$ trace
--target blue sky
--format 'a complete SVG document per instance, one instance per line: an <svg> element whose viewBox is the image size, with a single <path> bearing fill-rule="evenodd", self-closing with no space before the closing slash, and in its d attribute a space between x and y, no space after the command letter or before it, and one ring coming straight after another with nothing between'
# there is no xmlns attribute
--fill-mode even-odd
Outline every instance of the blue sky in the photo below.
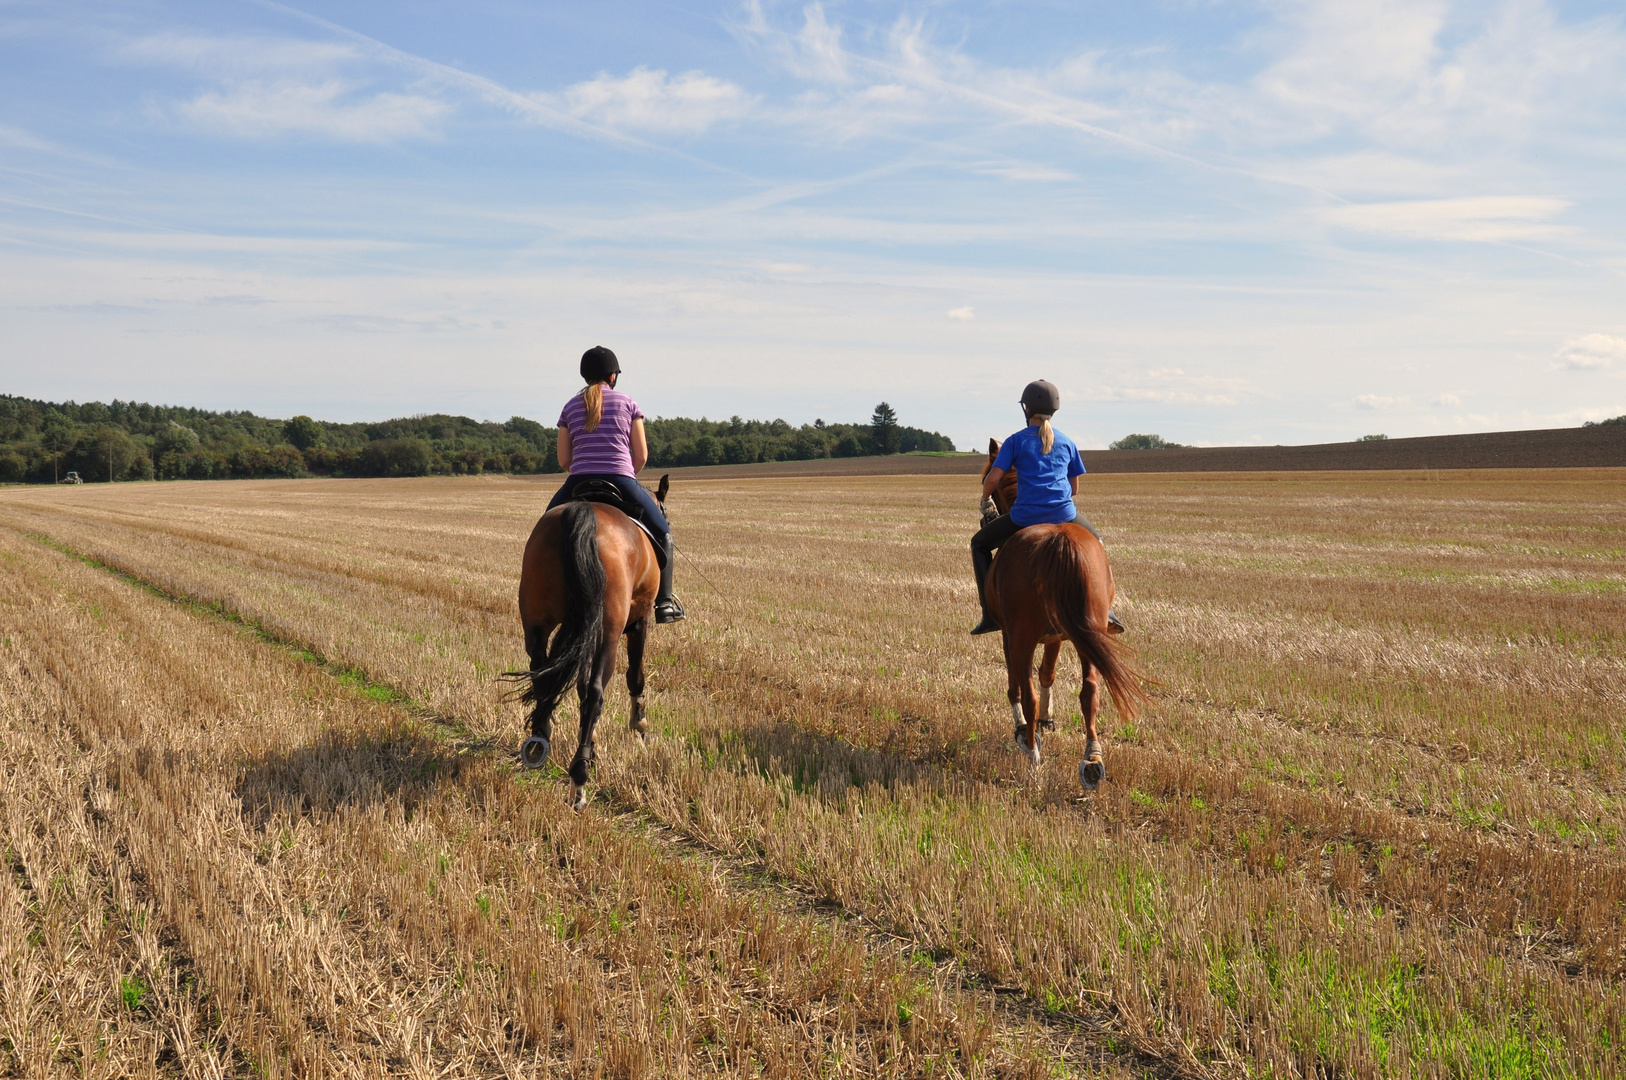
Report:
<svg viewBox="0 0 1626 1080"><path fill-rule="evenodd" d="M602 342L622 355L626 388L653 414L861 420L878 400L968 446L1019 424L1014 398L1029 378L1051 378L1065 394L1058 425L1089 447L1137 430L1195 443L1298 442L1577 424L1626 412L1626 19L1618 4L1514 2L1094 3L393 3L0 2L0 391L54 399L133 399L349 420L438 411L554 419L585 347Z"/></svg>

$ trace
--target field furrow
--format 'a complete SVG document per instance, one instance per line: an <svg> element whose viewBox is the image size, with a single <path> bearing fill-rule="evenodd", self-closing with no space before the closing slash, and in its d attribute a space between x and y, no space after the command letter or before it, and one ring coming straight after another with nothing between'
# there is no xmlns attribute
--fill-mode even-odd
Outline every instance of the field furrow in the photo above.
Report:
<svg viewBox="0 0 1626 1080"><path fill-rule="evenodd" d="M34 1073L73 1069L99 1075L503 1075L540 1069L562 1075L948 1075L1052 1069L1063 1046L1000 1006L992 992L961 989L945 969L898 948L879 949L841 922L791 912L734 889L595 815L579 815L487 755L462 755L398 708L249 633L192 612L8 531L0 534L0 627L6 636L3 690L9 844L4 946L8 971L3 1068ZM1090 1060L1111 1071L1098 1046Z"/></svg>

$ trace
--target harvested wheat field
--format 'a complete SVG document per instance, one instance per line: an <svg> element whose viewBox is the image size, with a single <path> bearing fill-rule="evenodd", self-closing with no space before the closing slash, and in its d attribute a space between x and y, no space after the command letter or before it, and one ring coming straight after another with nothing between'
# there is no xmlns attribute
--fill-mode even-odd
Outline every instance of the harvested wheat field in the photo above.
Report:
<svg viewBox="0 0 1626 1080"><path fill-rule="evenodd" d="M522 713L496 677L525 663L514 600L522 544L552 488L508 479L135 484L0 492L0 815L8 872L0 878L0 1074L102 1076L1618 1076L1626 1073L1626 738L1626 470L1090 476L1080 502L1105 537L1152 702L1132 725L1106 710L1107 783L1081 793L1078 707L1067 694L1038 770L1014 752L998 640L965 636L975 611L965 543L977 519L974 476L840 477L679 482L670 498L689 619L650 636L651 739L627 732L625 688L612 692L587 810L570 813L563 774L517 768ZM574 748L574 708L563 713L554 762ZM1077 692L1078 669L1068 656L1057 689Z"/></svg>

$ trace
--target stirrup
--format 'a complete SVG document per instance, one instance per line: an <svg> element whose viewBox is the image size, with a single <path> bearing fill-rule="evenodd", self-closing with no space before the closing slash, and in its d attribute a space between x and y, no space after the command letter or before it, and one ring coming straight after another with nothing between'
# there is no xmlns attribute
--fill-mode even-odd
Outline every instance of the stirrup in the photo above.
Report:
<svg viewBox="0 0 1626 1080"><path fill-rule="evenodd" d="M974 636L1000 631L1001 627L995 622L991 616L985 613L979 623L971 629L970 634Z"/></svg>
<svg viewBox="0 0 1626 1080"><path fill-rule="evenodd" d="M1114 610L1109 610L1107 621L1109 634L1122 634L1126 632L1126 628L1119 618Z"/></svg>
<svg viewBox="0 0 1626 1080"><path fill-rule="evenodd" d="M666 624L678 621L686 618L686 614L680 602L674 597L669 597L656 602L654 610L656 624Z"/></svg>

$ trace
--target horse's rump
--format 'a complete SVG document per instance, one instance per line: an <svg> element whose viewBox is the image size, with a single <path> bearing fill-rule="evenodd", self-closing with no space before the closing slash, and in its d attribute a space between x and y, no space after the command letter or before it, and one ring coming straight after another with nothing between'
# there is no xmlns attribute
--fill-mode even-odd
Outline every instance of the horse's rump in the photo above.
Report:
<svg viewBox="0 0 1626 1080"><path fill-rule="evenodd" d="M1027 579L1018 586L1039 604L1048 626L1072 642L1082 658L1100 672L1123 719L1132 720L1147 697L1142 687L1142 677L1125 656L1126 649L1105 628L1106 614L1114 598L1110 568L1099 541L1082 527L1070 524L1026 529L1001 549L995 567L1004 562L1008 573L1021 564L1019 576ZM1091 558L1091 546L1100 552L1100 559Z"/></svg>
<svg viewBox="0 0 1626 1080"><path fill-rule="evenodd" d="M529 682L519 698L551 714L562 694L574 683L580 693L591 678L594 661L602 645L606 574L599 554L597 513L589 502L571 502L557 508L557 554L564 597L561 622L548 648L546 662L526 673ZM532 568L528 559L521 585L523 595Z"/></svg>

